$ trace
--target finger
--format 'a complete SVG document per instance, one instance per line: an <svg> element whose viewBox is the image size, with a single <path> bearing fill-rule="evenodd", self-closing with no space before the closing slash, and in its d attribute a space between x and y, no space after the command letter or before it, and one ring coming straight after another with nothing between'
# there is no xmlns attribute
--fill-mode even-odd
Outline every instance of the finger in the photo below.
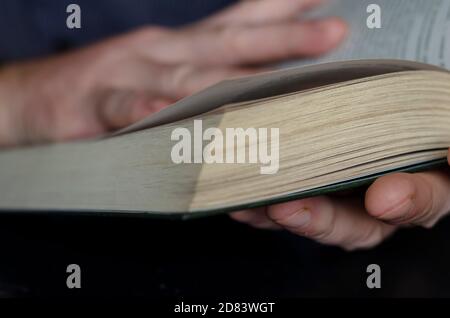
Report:
<svg viewBox="0 0 450 318"><path fill-rule="evenodd" d="M354 199L344 199L340 198L335 200L322 196L275 205L268 208L267 215L277 224L298 235L304 236L325 244L336 245L348 250L363 248L369 248L378 244L385 238L393 232L395 228L371 217L364 211L362 203Z"/></svg>
<svg viewBox="0 0 450 318"><path fill-rule="evenodd" d="M368 212L373 216L383 221L393 224L411 224L429 227L433 226L436 222L450 211L450 179L447 172L441 171L435 171L414 174L400 173L393 174L378 179L374 183L368 190L366 194L366 207Z"/></svg>
<svg viewBox="0 0 450 318"><path fill-rule="evenodd" d="M144 91L148 94L155 96L165 96L172 100L176 100L188 96L220 81L231 78L245 76L266 70L262 68L213 67L204 67L187 64L177 65L155 65L151 63L141 61L130 68L120 76L120 74L111 74L112 79L109 84L114 87L125 87L130 91ZM111 96L113 100L127 97L123 95L125 90L121 90L121 93L116 96Z"/></svg>
<svg viewBox="0 0 450 318"><path fill-rule="evenodd" d="M319 0L260 0L254 1L240 1L239 3L228 8L199 23L198 26L203 27L213 27L246 24L267 24L289 19L296 18L304 11L319 5L323 1Z"/></svg>
<svg viewBox="0 0 450 318"><path fill-rule="evenodd" d="M209 68L205 67L200 68L192 65L184 65L172 69L170 72L166 72L160 76L159 81L154 84L154 87L161 95L168 96L174 99L179 99L193 94L207 87L227 79L250 75L266 70L262 68L213 67Z"/></svg>
<svg viewBox="0 0 450 318"><path fill-rule="evenodd" d="M165 98L152 96L144 93L138 93L130 91L114 90L103 94L101 98L97 103L97 115L101 123L108 129L116 129L124 127L133 123L153 113L157 112L171 103L171 101Z"/></svg>
<svg viewBox="0 0 450 318"><path fill-rule="evenodd" d="M240 222L248 224L256 228L265 229L281 229L281 227L273 222L266 214L266 208L265 207L261 208L253 209L249 210L245 210L231 213L230 216L233 219Z"/></svg>
<svg viewBox="0 0 450 318"><path fill-rule="evenodd" d="M347 27L344 22L336 17L322 20L308 21L295 21L272 25L230 27L217 30L208 30L201 32L175 32L165 37L156 43L151 50L146 53L150 58L164 64L190 63L200 65L231 65L264 63L280 60L321 54L327 52L338 45L345 36Z"/></svg>

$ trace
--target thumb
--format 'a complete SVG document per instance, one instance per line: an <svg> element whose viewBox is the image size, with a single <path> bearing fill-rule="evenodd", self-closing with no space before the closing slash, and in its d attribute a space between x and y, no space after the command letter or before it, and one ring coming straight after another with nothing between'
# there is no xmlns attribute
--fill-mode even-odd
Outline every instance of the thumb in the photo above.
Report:
<svg viewBox="0 0 450 318"><path fill-rule="evenodd" d="M416 174L399 173L385 176L375 181L373 185L369 188L366 194L366 208L369 214L385 222L400 225L420 225L428 228L432 226L450 211L450 179L447 171L430 171Z"/></svg>

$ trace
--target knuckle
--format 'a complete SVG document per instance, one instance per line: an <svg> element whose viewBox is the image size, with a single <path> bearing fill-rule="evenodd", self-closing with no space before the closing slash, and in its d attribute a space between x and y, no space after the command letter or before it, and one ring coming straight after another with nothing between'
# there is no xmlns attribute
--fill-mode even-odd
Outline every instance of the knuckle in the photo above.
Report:
<svg viewBox="0 0 450 318"><path fill-rule="evenodd" d="M382 224L371 224L366 230L361 232L362 234L356 239L351 242L346 243L344 249L351 251L359 249L368 249L376 246L382 242L384 238L384 233L383 229Z"/></svg>
<svg viewBox="0 0 450 318"><path fill-rule="evenodd" d="M425 205L422 209L414 208L406 217L406 221L426 228L432 227L437 221L440 210L438 206L438 202L434 189L433 191L433 186L426 178L422 178L424 183L428 185L429 193L428 201L427 199Z"/></svg>
<svg viewBox="0 0 450 318"><path fill-rule="evenodd" d="M322 224L320 225L313 224L306 230L307 236L308 236L314 239L323 243L333 243L334 233L335 231L335 227L334 223L330 223L326 224Z"/></svg>
<svg viewBox="0 0 450 318"><path fill-rule="evenodd" d="M164 91L169 92L175 93L176 96L180 98L189 95L191 92L190 86L188 84L189 80L189 76L193 71L193 66L189 65L183 65L173 69L172 71L167 73L170 76L167 76L165 82L164 80L165 86Z"/></svg>
<svg viewBox="0 0 450 318"><path fill-rule="evenodd" d="M290 224L290 220L289 220L297 211L286 212L286 210L282 209L272 209L267 212L267 216L274 222L280 225L285 226L289 226Z"/></svg>
<svg viewBox="0 0 450 318"><path fill-rule="evenodd" d="M307 236L313 239L326 244L335 244L339 238L336 234L336 213L335 209L332 205L330 209L325 215L325 210L322 210L318 218L315 219L306 230Z"/></svg>
<svg viewBox="0 0 450 318"><path fill-rule="evenodd" d="M424 217L420 219L419 223L415 223L417 224L423 227L423 228L430 229L436 225L440 219L449 213L449 211L445 209L435 210L433 208L432 212L425 213Z"/></svg>
<svg viewBox="0 0 450 318"><path fill-rule="evenodd" d="M227 62L231 63L235 57L240 57L244 56L245 50L244 50L246 42L242 32L240 32L239 28L235 27L227 27L221 29L220 32L221 43L223 44L223 57Z"/></svg>

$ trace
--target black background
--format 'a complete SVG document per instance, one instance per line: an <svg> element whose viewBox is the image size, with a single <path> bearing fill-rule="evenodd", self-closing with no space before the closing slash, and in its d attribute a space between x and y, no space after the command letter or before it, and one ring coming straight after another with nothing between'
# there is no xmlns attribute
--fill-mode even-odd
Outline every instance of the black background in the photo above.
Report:
<svg viewBox="0 0 450 318"><path fill-rule="evenodd" d="M378 248L369 251L345 252L337 248L324 246L282 231L257 230L230 220L226 215L190 221L176 221L126 217L31 215L1 215L0 220L0 296L7 297L15 296L53 298L95 297L100 298L120 297L165 298L176 299L188 296L197 298L256 297L292 298L299 297L426 297L450 295L450 249L447 245L450 226L450 219L444 221L431 230L417 228L401 230ZM380 264L382 273L382 289L372 291L366 287L366 267L372 263ZM75 290L66 288L66 266L73 263L81 265L82 289Z"/></svg>

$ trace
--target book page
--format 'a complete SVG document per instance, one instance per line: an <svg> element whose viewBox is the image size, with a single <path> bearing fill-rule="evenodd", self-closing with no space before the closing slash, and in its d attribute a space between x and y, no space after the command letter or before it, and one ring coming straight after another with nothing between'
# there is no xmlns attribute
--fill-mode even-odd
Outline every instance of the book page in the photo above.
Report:
<svg viewBox="0 0 450 318"><path fill-rule="evenodd" d="M335 83L361 78L396 72L415 70L437 70L442 71L443 69L426 64L399 60L365 60L361 61L350 61L329 63L284 69L250 76L227 80L219 83L181 100L172 105L133 124L113 134L114 136L153 127L199 115L222 106L228 104L260 99Z"/></svg>
<svg viewBox="0 0 450 318"><path fill-rule="evenodd" d="M333 52L321 58L287 63L282 66L305 65L325 62L358 59L373 59L382 58L411 60L431 64L450 69L450 0L328 0L324 6L303 18L312 18L330 16L342 17L349 24L350 30L349 36L343 45ZM381 8L381 29L368 29L366 21L371 13L367 13L367 7L371 4L378 4Z"/></svg>

